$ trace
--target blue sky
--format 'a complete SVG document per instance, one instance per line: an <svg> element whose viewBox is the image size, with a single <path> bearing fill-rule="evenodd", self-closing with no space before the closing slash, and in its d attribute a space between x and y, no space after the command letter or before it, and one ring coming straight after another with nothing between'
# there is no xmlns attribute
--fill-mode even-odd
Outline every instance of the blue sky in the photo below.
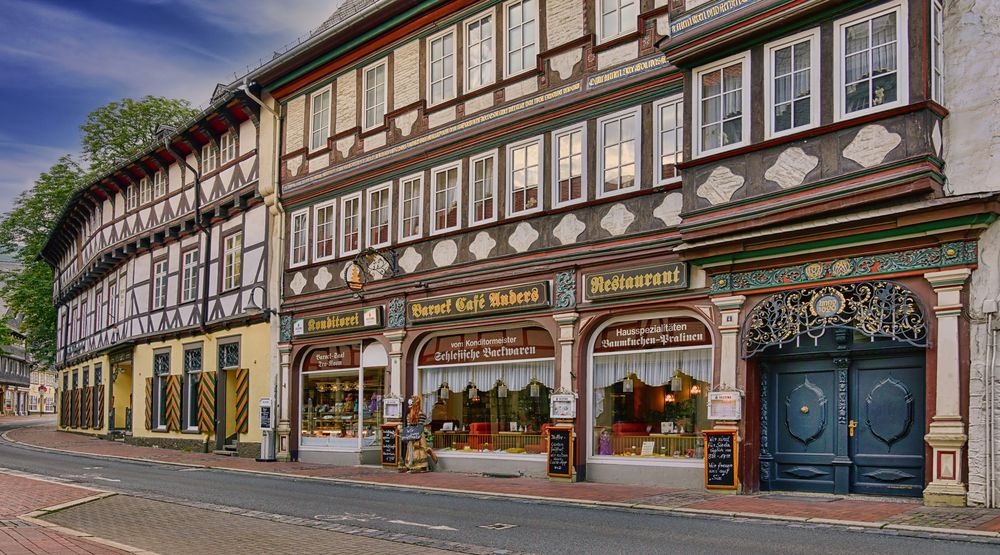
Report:
<svg viewBox="0 0 1000 555"><path fill-rule="evenodd" d="M337 0L0 0L0 212L7 212L17 195L62 155L79 153L79 126L92 109L116 99L154 94L190 100L195 107L206 104L216 83L229 81L278 49L320 25L335 9Z"/></svg>

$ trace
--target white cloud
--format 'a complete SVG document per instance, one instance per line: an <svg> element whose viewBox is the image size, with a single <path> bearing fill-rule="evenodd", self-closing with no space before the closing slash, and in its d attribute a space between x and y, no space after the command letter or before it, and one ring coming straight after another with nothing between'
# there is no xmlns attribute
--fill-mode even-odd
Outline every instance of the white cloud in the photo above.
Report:
<svg viewBox="0 0 1000 555"><path fill-rule="evenodd" d="M8 212L19 194L30 187L40 174L53 166L58 160L60 156L71 153L71 149L64 149L42 145L26 144L13 141L0 134L0 214Z"/></svg>
<svg viewBox="0 0 1000 555"><path fill-rule="evenodd" d="M325 21L335 10L341 0L297 0L293 2L269 0L175 0L180 4L193 11L201 18L217 26L234 32L258 35L286 36L292 38L307 34ZM138 0L147 2L157 0Z"/></svg>

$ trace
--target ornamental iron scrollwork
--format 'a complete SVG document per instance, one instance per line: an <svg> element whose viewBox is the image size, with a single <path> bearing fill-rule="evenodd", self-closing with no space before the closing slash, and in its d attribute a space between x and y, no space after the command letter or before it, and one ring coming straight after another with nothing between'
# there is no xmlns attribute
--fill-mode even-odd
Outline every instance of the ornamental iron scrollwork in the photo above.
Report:
<svg viewBox="0 0 1000 555"><path fill-rule="evenodd" d="M577 283L575 270L570 270L556 274L556 289L555 308L559 309L568 308L572 308L576 303L576 299Z"/></svg>
<svg viewBox="0 0 1000 555"><path fill-rule="evenodd" d="M388 314L386 326L389 329L401 329L405 327L405 318L406 320L405 307L406 303L404 297L394 297L388 301Z"/></svg>
<svg viewBox="0 0 1000 555"><path fill-rule="evenodd" d="M280 321L280 342L288 342L292 340L293 326L293 320L291 315L282 315Z"/></svg>
<svg viewBox="0 0 1000 555"><path fill-rule="evenodd" d="M743 341L743 358L749 358L773 346L781 346L800 339L803 334L817 341L829 329L842 329L853 330L871 338L883 337L919 347L927 347L928 329L920 304L913 292L897 283L889 281L872 281L793 290L776 293L760 301L751 311L744 326Z"/></svg>
<svg viewBox="0 0 1000 555"><path fill-rule="evenodd" d="M373 248L368 248L358 253L350 264L346 267L342 277L347 287L353 291L363 292L367 285L372 282L392 278L399 275L398 257L396 251L392 249L377 250Z"/></svg>

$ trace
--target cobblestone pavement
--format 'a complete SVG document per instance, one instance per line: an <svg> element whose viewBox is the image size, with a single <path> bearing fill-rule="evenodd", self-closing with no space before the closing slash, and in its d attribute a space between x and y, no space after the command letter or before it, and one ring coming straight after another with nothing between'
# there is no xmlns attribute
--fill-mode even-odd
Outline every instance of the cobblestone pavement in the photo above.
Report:
<svg viewBox="0 0 1000 555"><path fill-rule="evenodd" d="M195 503L168 502L126 495L118 495L47 515L43 519L65 527L82 530L116 541L121 541L166 555L176 554L209 553L216 555L245 555L249 553L321 553L325 555L366 555L397 552L418 555L446 554L456 551L481 554L492 553L491 549L400 534L253 511Z"/></svg>

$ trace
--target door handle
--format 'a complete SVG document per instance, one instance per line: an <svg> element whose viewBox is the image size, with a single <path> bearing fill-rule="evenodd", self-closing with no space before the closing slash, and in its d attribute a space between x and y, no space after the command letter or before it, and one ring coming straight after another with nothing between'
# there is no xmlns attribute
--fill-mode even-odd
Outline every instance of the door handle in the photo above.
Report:
<svg viewBox="0 0 1000 555"><path fill-rule="evenodd" d="M855 429L858 425L856 421L852 419L849 423L848 425L849 431L849 437L854 437L855 433Z"/></svg>

